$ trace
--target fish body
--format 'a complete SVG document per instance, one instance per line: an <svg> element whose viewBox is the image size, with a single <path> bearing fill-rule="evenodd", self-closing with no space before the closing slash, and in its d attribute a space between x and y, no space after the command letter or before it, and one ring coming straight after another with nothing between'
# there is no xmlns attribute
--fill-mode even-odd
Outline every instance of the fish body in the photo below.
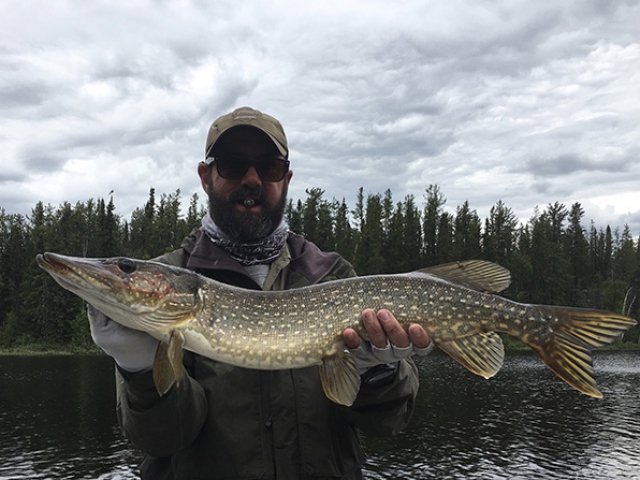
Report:
<svg viewBox="0 0 640 480"><path fill-rule="evenodd" d="M182 348L212 359L241 367L268 370L297 368L318 365L325 393L334 402L351 405L359 390L360 378L355 359L345 351L342 332L353 327L363 338L367 336L360 318L364 308L389 309L405 329L414 322L423 326L437 346L474 373L489 378L501 368L504 357L502 342L497 332L504 332L518 338L535 350L541 358L558 376L583 393L596 397L602 396L595 384L590 350L612 342L636 322L627 317L606 311L516 303L495 294L509 286L509 271L491 262L473 260L437 266L405 274L355 277L284 291L254 291L224 284L185 269L158 263L124 258L90 259L46 253L37 257L38 262L60 285L78 295L114 320L126 326L146 332L161 340L154 366L154 379L160 394L164 394L182 376Z"/></svg>

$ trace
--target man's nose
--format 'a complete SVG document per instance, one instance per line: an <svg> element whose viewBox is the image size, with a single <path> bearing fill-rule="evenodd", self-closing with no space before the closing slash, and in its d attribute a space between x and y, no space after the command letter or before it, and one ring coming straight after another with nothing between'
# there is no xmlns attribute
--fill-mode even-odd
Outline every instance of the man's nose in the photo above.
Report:
<svg viewBox="0 0 640 480"><path fill-rule="evenodd" d="M251 187L260 186L262 181L255 167L250 166L243 178L242 183L247 185Z"/></svg>

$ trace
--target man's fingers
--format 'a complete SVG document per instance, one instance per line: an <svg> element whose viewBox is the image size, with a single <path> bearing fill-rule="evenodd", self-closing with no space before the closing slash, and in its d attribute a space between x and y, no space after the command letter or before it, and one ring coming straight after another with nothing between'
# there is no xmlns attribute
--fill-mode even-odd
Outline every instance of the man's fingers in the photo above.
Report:
<svg viewBox="0 0 640 480"><path fill-rule="evenodd" d="M407 333L394 316L389 310L383 309L377 312L371 309L365 309L362 314L362 320L371 344L378 349L384 349L388 347L389 343L395 347L401 349L407 348L413 346L419 349L423 349L429 346L431 342L429 335L421 325L417 324L411 324L408 329ZM350 328L344 331L344 337L346 345L350 348L356 348L359 344L359 338L356 332Z"/></svg>
<svg viewBox="0 0 640 480"><path fill-rule="evenodd" d="M381 349L386 347L387 343L387 335L381 324L375 311L371 309L367 309L363 311L362 317L363 323L367 332L371 344Z"/></svg>
<svg viewBox="0 0 640 480"><path fill-rule="evenodd" d="M431 342L430 338L428 334L423 327L417 324L411 324L408 330L410 339L414 346L418 348L424 348L428 346Z"/></svg>
<svg viewBox="0 0 640 480"><path fill-rule="evenodd" d="M409 347L410 343L409 337L406 331L402 327L394 316L387 310L383 309L378 312L377 316L383 329L392 345L401 348L405 348Z"/></svg>
<svg viewBox="0 0 640 480"><path fill-rule="evenodd" d="M360 344L360 338L356 331L350 328L343 331L343 339L347 348L352 349L358 348Z"/></svg>

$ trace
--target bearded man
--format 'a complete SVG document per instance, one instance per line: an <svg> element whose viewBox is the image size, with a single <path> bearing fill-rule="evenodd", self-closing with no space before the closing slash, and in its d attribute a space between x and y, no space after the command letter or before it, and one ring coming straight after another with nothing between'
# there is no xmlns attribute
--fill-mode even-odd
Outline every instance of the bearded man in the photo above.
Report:
<svg viewBox="0 0 640 480"><path fill-rule="evenodd" d="M210 479L349 480L362 479L363 454L359 434L380 435L396 434L409 423L418 387L417 369L408 357L414 353L426 354L432 346L428 335L419 325L411 325L408 332L402 329L390 311L365 309L361 315L370 340L361 339L352 328L343 333L345 347L355 355L362 375L360 392L351 407L335 404L324 395L317 366L290 370L261 371L232 366L184 351L184 380L160 398L155 388L151 372L158 341L147 334L121 326L90 306L89 313L93 340L116 361L118 420L126 437L145 454L141 470L142 479ZM251 108L243 107L215 120L208 131L204 160L198 164L198 173L210 207L201 227L185 238L180 248L155 260L182 266L219 281L249 289L284 290L357 275L351 265L337 253L324 252L303 237L290 231L283 216L291 177L288 143L280 121Z"/></svg>

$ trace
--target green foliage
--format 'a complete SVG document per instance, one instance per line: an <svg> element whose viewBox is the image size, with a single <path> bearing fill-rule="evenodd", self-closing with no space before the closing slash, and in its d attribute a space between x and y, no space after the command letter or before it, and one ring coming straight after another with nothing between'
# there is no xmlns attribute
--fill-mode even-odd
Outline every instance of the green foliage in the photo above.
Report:
<svg viewBox="0 0 640 480"><path fill-rule="evenodd" d="M625 302L625 298L631 287L623 280L613 280L607 279L602 282L602 307L605 309L621 313Z"/></svg>
<svg viewBox="0 0 640 480"><path fill-rule="evenodd" d="M81 308L71 322L71 339L70 343L75 346L85 348L89 348L93 345L86 308Z"/></svg>
<svg viewBox="0 0 640 480"><path fill-rule="evenodd" d="M30 331L29 324L24 319L14 312L9 312L6 317L4 324L0 328L0 347L4 348L11 347L28 345L34 342L34 339Z"/></svg>
<svg viewBox="0 0 640 480"><path fill-rule="evenodd" d="M469 206L469 202L465 201L462 206L456 208L456 215L454 220L453 253L453 257L457 260L464 260L480 258L481 248L481 221L475 210L471 210Z"/></svg>
<svg viewBox="0 0 640 480"><path fill-rule="evenodd" d="M516 245L515 238L518 225L517 219L513 211L500 200L490 211L490 216L486 221L483 236L482 250L484 258L510 268L511 261L511 257Z"/></svg>
<svg viewBox="0 0 640 480"><path fill-rule="evenodd" d="M423 216L423 249L425 266L430 266L438 263L438 258L439 248L444 246L438 244L439 220L442 214L444 205L446 204L446 199L440 190L439 185L431 185L426 189L425 196L425 204Z"/></svg>
<svg viewBox="0 0 640 480"><path fill-rule="evenodd" d="M637 317L640 292L640 246L628 227L598 229L591 223L589 230L583 228L584 211L578 202L569 209L559 203L551 203L525 223L519 223L512 210L500 200L491 210L489 218L482 220L466 201L452 213L445 211L446 199L437 184L425 189L424 202L419 206L412 194L395 203L390 189L381 194L368 194L360 187L353 211L344 201L324 199L324 190L315 187L306 191L307 199L288 202L286 213L291 230L304 235L323 249L337 251L354 264L359 274L400 273L443 262L480 258L496 261L510 269L513 281L504 295L521 302L556 304L606 309ZM158 196L152 187L146 203L134 211L128 221L117 215L113 198L90 200L73 205L67 202L57 207L37 202L29 216L8 213L0 206L0 348L18 349L35 345L43 349L74 349L88 352L93 348L84 304L78 297L60 288L35 262L35 254L49 251L79 256L100 257L123 255L148 259L178 247L185 235L198 226L206 211L195 194L190 200L185 218L181 213L180 191ZM623 338L628 343L639 343L640 327L634 327ZM515 343L507 343L512 349L519 346Z"/></svg>
<svg viewBox="0 0 640 480"><path fill-rule="evenodd" d="M369 275L385 271L386 267L386 263L383 254L384 241L383 212L382 204L380 195L369 195L366 204L366 213L362 225L360 239L356 252L354 265L357 271L364 275Z"/></svg>

